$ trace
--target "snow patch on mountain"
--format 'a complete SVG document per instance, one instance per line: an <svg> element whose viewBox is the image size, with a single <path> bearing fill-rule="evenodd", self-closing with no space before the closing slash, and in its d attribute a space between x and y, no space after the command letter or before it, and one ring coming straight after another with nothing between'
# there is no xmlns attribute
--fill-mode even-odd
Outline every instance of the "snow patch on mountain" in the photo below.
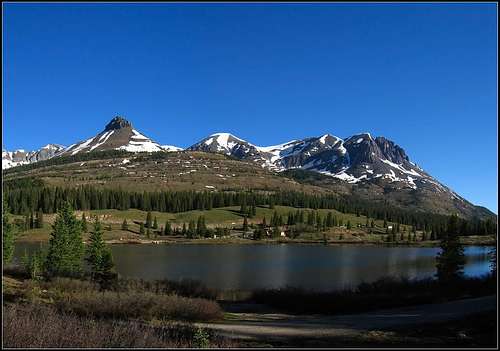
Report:
<svg viewBox="0 0 500 351"><path fill-rule="evenodd" d="M184 150L183 148L171 145L161 145L161 147L164 151L171 152L183 151Z"/></svg>

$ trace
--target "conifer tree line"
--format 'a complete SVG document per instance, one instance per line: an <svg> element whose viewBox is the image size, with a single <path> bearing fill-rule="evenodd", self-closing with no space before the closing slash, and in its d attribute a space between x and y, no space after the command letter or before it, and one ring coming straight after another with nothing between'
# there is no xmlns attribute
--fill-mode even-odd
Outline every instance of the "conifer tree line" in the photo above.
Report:
<svg viewBox="0 0 500 351"><path fill-rule="evenodd" d="M91 279L95 281L104 289L109 288L111 283L117 276L114 270L114 264L110 249L104 242L102 227L97 217L95 216L89 238L89 243L85 249L82 238L82 234L86 225L86 220L84 214L79 221L70 205L66 201L58 211L51 232L47 250L37 250L31 256L26 253L22 258L23 264L32 279L38 279L44 276L48 278L60 276L73 277L80 277L84 273L83 260L87 261L90 267ZM4 199L2 207L3 231L3 264L9 263L13 257L14 239L14 228L9 220L10 210Z"/></svg>
<svg viewBox="0 0 500 351"><path fill-rule="evenodd" d="M289 206L299 208L324 209L333 209L343 213L354 213L358 216L362 215L372 219L383 220L387 222L404 224L414 226L416 230L432 233L437 237L445 232L449 216L400 209L386 204L377 204L354 198L346 198L331 194L309 194L300 192L284 191L269 194L261 192L243 191L212 192L182 191L134 192L118 189L100 189L89 185L73 188L49 187L41 185L36 181L24 181L24 183L11 183L5 189L5 196L13 214L31 215L31 213L53 213L59 210L67 200L75 210L90 210L111 209L126 210L131 208L148 211L170 212L174 213L195 210L208 210L215 208L234 206L240 206L240 212L249 218L255 217L257 206L265 206L272 209L276 205ZM469 220L459 218L458 233L462 235L483 235L496 233L497 220L490 217L486 220L473 219Z"/></svg>

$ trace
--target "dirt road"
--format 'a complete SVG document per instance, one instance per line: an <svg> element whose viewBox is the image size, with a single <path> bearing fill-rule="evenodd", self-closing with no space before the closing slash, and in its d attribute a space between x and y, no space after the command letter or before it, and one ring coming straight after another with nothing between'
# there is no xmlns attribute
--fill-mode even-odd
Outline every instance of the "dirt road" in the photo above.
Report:
<svg viewBox="0 0 500 351"><path fill-rule="evenodd" d="M330 316L312 315L291 315L276 313L231 313L225 321L216 323L197 323L198 326L214 329L221 335L238 339L262 339L269 340L275 338L291 337L295 338L300 337L314 338L344 336L352 336L371 330L382 330L386 328L425 323L442 322L463 317L469 314L488 311L496 309L496 296L467 299L438 304L431 304L393 309L382 310L360 314Z"/></svg>

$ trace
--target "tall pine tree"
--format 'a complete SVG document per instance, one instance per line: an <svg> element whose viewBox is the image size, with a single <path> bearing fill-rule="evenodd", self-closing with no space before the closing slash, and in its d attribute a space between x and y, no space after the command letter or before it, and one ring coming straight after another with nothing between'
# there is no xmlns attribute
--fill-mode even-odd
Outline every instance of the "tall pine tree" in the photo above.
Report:
<svg viewBox="0 0 500 351"><path fill-rule="evenodd" d="M52 230L46 262L47 273L51 276L72 276L80 274L82 270L82 260L84 253L84 247L82 239L82 227L80 222L76 217L69 203L65 202L62 206L58 213L54 223L52 226Z"/></svg>

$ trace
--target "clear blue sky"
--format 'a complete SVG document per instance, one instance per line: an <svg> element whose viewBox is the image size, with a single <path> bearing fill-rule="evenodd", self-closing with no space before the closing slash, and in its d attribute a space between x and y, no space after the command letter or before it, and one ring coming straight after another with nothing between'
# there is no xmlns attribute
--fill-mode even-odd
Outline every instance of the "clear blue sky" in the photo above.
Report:
<svg viewBox="0 0 500 351"><path fill-rule="evenodd" d="M140 4L7 4L3 3L3 146L8 149L36 149L50 142L68 145L96 134L116 113L125 116L142 132L160 143L185 147L214 132L227 131L258 145L277 144L288 140L331 133L340 137L366 131L376 136L383 135L399 144L421 167L471 201L497 211L497 4Z"/></svg>

